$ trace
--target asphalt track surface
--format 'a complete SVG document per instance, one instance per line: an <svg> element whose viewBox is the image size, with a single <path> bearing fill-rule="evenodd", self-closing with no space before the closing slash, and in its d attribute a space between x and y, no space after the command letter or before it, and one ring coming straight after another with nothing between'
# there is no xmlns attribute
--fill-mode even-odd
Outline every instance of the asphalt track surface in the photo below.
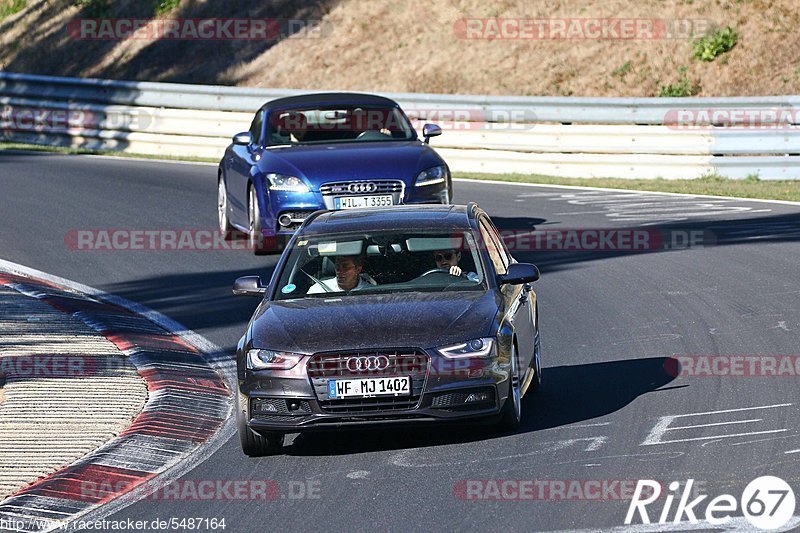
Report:
<svg viewBox="0 0 800 533"><path fill-rule="evenodd" d="M276 480L283 496L275 500L139 501L108 518L113 519L225 518L227 531L326 530L568 530L622 527L628 505L610 490L602 501L559 498L558 494L518 501L463 500L464 480L616 481L650 478L665 483L694 479L712 496L729 492L738 498L749 481L761 475L778 475L800 490L800 390L797 377L674 376L666 357L692 355L799 355L800 340L800 206L630 193L456 182L454 202L478 201L502 230L549 229L643 228L679 241L689 231L701 231L705 242L688 248L641 251L515 251L518 260L537 263L544 274L536 286L540 304L544 365L544 389L523 401L524 425L515 434L498 434L484 428L360 431L311 434L290 439L283 456L254 459L244 457L235 436L185 477L194 480ZM75 229L210 229L215 227L215 169L211 166L41 154L0 153L0 257L138 301L180 322L232 353L257 302L230 295L233 279L256 272L268 278L277 256L256 257L240 251L82 251L68 249L64 236ZM300 484L314 489L314 498L297 498ZM663 502L650 507L652 520L657 521Z"/></svg>

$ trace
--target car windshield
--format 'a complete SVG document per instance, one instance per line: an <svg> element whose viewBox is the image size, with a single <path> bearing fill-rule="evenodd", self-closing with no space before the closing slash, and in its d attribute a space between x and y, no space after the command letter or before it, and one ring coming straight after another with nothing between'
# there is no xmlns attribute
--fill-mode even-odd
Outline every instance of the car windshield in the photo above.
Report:
<svg viewBox="0 0 800 533"><path fill-rule="evenodd" d="M347 142L380 142L404 140L412 140L416 137L413 128L407 119L398 108L387 106L347 106L340 105L329 107L313 107L271 111L267 120L267 145L308 144Z"/></svg>
<svg viewBox="0 0 800 533"><path fill-rule="evenodd" d="M388 230L379 232L298 237L279 276L274 299L281 300L311 297L344 296L352 297L369 294L388 293L462 291L485 290L484 273L475 240L471 233L461 232L444 233Z"/></svg>

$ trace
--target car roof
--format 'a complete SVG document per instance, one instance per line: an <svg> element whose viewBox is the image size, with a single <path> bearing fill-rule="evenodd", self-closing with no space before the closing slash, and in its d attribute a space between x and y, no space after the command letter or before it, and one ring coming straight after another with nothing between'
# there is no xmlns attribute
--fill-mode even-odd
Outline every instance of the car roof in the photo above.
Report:
<svg viewBox="0 0 800 533"><path fill-rule="evenodd" d="M325 92L321 93L314 93L285 97L266 102L261 109L269 110L287 108L301 107L311 105L329 105L344 104L375 105L395 107L400 107L395 101L388 98L372 94L363 93L341 92Z"/></svg>
<svg viewBox="0 0 800 533"><path fill-rule="evenodd" d="M302 230L302 235L321 235L337 233L380 231L389 229L406 230L468 230L472 228L468 214L468 206L458 205L434 205L409 205L351 210L325 211L318 212L307 221Z"/></svg>

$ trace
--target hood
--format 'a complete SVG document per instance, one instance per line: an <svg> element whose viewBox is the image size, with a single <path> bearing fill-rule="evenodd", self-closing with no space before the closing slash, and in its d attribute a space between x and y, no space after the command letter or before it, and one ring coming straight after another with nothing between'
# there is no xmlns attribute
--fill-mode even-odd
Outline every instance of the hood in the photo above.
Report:
<svg viewBox="0 0 800 533"><path fill-rule="evenodd" d="M342 143L285 147L264 150L259 166L260 170L265 173L273 172L298 176L306 179L315 191L319 189L319 185L325 182L374 179L402 179L408 184L423 170L444 163L435 151L427 145L419 141L381 142Z"/></svg>
<svg viewBox="0 0 800 533"><path fill-rule="evenodd" d="M264 302L251 324L253 347L310 354L314 352L379 348L396 348L413 347L426 349L489 335L498 310L498 303L491 291L462 291L445 293L407 293L352 296L333 299L314 298L292 301Z"/></svg>

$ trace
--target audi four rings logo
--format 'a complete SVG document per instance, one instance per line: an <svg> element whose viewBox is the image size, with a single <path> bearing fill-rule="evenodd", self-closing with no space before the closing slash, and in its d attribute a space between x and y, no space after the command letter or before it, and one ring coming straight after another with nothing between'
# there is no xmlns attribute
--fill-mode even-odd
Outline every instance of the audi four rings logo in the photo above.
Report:
<svg viewBox="0 0 800 533"><path fill-rule="evenodd" d="M347 360L347 369L353 372L368 370L384 370L388 368L390 364L389 358L385 356L366 356L362 357L352 357Z"/></svg>
<svg viewBox="0 0 800 533"><path fill-rule="evenodd" d="M377 191L378 187L376 183L370 182L358 182L348 184L347 188L348 192L353 193L369 193Z"/></svg>

